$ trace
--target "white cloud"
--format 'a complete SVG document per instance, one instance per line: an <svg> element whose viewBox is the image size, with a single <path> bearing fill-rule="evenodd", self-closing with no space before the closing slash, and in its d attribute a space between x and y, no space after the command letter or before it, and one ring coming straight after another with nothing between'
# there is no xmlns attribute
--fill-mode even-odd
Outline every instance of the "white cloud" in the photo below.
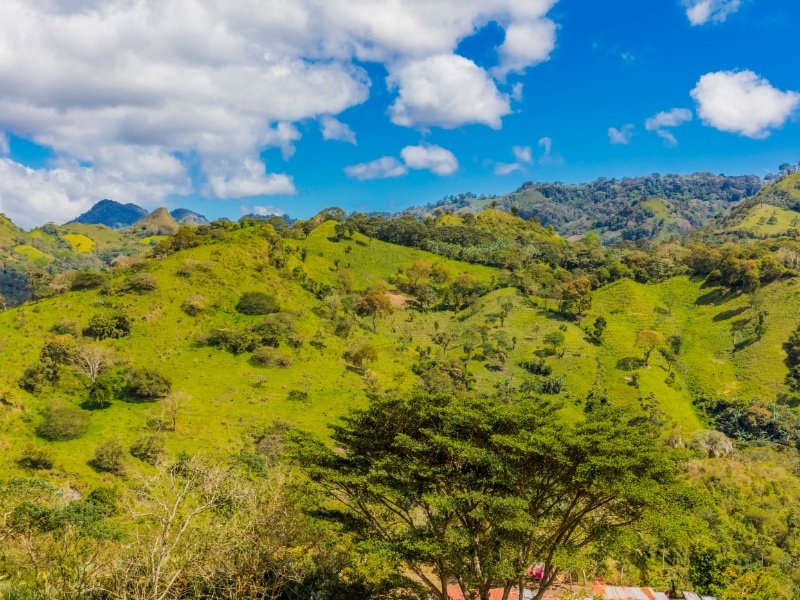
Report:
<svg viewBox="0 0 800 600"><path fill-rule="evenodd" d="M395 124L412 127L440 126L446 128L453 128L472 123L483 124L495 129L500 129L502 117L510 113L509 96L500 93L495 84L485 71L470 60L454 54L442 54L404 63L392 69L388 81L390 87L398 89L398 97L390 109L391 119Z"/></svg>
<svg viewBox="0 0 800 600"><path fill-rule="evenodd" d="M688 19L693 26L702 25L710 21L713 23L721 23L725 21L728 16L738 11L741 5L741 0L685 0L686 14Z"/></svg>
<svg viewBox="0 0 800 600"><path fill-rule="evenodd" d="M666 130L661 129L656 131L657 135L662 138L665 146L669 148L674 148L678 146L678 142L675 136L670 132Z"/></svg>
<svg viewBox="0 0 800 600"><path fill-rule="evenodd" d="M405 165L412 169L426 169L436 174L445 176L451 175L457 171L459 166L458 161L452 152L439 146L431 145L420 145L416 146L407 146L402 149L400 154Z"/></svg>
<svg viewBox="0 0 800 600"><path fill-rule="evenodd" d="M538 144L544 151L543 158L549 158L551 154L552 150L552 145L553 143L552 138L546 136L539 139Z"/></svg>
<svg viewBox="0 0 800 600"><path fill-rule="evenodd" d="M281 216L287 213L281 209L270 205L264 206L250 206L244 205L239 208L244 216L249 214L261 216L270 216L272 215Z"/></svg>
<svg viewBox="0 0 800 600"><path fill-rule="evenodd" d="M647 119L645 123L645 128L650 131L671 127L677 127L686 122L692 120L693 115L691 110L683 108L674 108L668 111L662 111Z"/></svg>
<svg viewBox="0 0 800 600"><path fill-rule="evenodd" d="M288 122L281 122L265 131L262 140L262 144L267 147L280 147L284 159L289 159L294 155L295 151L294 142L298 141L301 137L300 133L294 125Z"/></svg>
<svg viewBox="0 0 800 600"><path fill-rule="evenodd" d="M496 163L494 167L494 174L504 176L522 170L522 166L518 163L514 162L515 163Z"/></svg>
<svg viewBox="0 0 800 600"><path fill-rule="evenodd" d="M233 164L226 161L220 161L205 165L205 170L208 174L208 182L205 190L211 197L219 199L231 199L281 194L290 195L297 193L291 177L284 174L266 173L266 167L260 160L249 158L238 164Z"/></svg>
<svg viewBox="0 0 800 600"><path fill-rule="evenodd" d="M357 144L356 135L348 125L329 115L326 115L320 119L322 135L324 140L332 140L355 144Z"/></svg>
<svg viewBox="0 0 800 600"><path fill-rule="evenodd" d="M532 163L533 157L532 150L530 146L512 146L512 152L516 160L521 163Z"/></svg>
<svg viewBox="0 0 800 600"><path fill-rule="evenodd" d="M8 137L4 132L0 131L0 156L4 156L8 154L10 150Z"/></svg>
<svg viewBox="0 0 800 600"><path fill-rule="evenodd" d="M724 71L709 73L701 77L691 94L697 103L697 112L704 123L722 131L734 133L756 139L768 138L771 129L781 127L792 115L800 104L800 93L792 91L781 91L751 71L745 71Z"/></svg>
<svg viewBox="0 0 800 600"><path fill-rule="evenodd" d="M499 47L500 64L494 71L501 78L510 72L522 72L528 67L547 60L555 47L556 39L556 24L546 19L537 19L529 22L520 22L509 25L506 29L504 43Z"/></svg>
<svg viewBox="0 0 800 600"><path fill-rule="evenodd" d="M59 160L90 166L95 180L112 181L128 168L123 161L141 153L144 163L159 155L187 165L199 165L215 197L226 198L237 192L284 193L293 187L289 175L260 173L261 168L249 169L266 146L276 145L289 157L299 136L294 124L304 119L329 119L368 99L371 82L359 62L382 62L389 74L388 82L399 94L390 112L395 123L418 127L455 127L472 122L500 128L502 117L510 112L508 95L500 93L487 71L454 53L460 42L488 23L498 23L506 32L495 73L500 77L549 59L558 27L546 16L557 0L394 0L385 3L366 0L251 0L161 2L157 0L71 0L4 0L0 5L0 129L53 149ZM139 184L165 190L157 172ZM329 131L331 139L352 140L347 130ZM55 166L49 176L38 170L37 177L58 181ZM0 193L14 193L0 180ZM513 95L520 98L522 86L513 86ZM78 197L69 199L77 207Z"/></svg>
<svg viewBox="0 0 800 600"><path fill-rule="evenodd" d="M160 203L170 194L188 193L190 186L188 177L178 161L153 153L125 163L125 168L111 169L82 166L74 161L62 160L50 168L42 169L33 169L7 158L0 158L0 211L10 217L20 226L28 228L50 221L64 222L83 212L100 198L119 198L146 206L152 207Z"/></svg>
<svg viewBox="0 0 800 600"><path fill-rule="evenodd" d="M511 99L516 102L521 102L523 98L524 86L523 82L517 82L512 85L511 95Z"/></svg>
<svg viewBox="0 0 800 600"><path fill-rule="evenodd" d="M381 179L397 177L405 175L408 171L407 167L394 157L390 156L385 156L369 162L361 163L345 167L345 172L349 177L361 180Z"/></svg>
<svg viewBox="0 0 800 600"><path fill-rule="evenodd" d="M626 145L630 143L634 133L634 124L624 124L621 128L609 127L608 130L608 136L611 144L620 145Z"/></svg>

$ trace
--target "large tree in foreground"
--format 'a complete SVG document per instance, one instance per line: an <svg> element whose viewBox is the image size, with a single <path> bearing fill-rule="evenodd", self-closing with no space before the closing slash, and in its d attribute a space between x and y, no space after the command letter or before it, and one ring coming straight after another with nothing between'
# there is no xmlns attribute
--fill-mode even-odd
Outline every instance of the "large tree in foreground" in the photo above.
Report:
<svg viewBox="0 0 800 600"><path fill-rule="evenodd" d="M610 411L593 413L586 422L567 426L558 416L554 406L531 398L518 398L513 402L419 394L408 397L375 397L366 409L354 411L333 429L334 449L308 436L296 434L294 455L317 490L317 515L339 523L358 534L366 546L393 555L404 571L413 573L430 597L446 600L448 583L455 582L469 600L488 600L491 587L504 587L506 599L512 589L524 585L528 568L536 562L543 566L535 597L540 600L564 566L565 559L595 542L607 541L616 529L637 522L647 509L658 503L674 474L673 462L646 430L626 424L622 414Z"/></svg>

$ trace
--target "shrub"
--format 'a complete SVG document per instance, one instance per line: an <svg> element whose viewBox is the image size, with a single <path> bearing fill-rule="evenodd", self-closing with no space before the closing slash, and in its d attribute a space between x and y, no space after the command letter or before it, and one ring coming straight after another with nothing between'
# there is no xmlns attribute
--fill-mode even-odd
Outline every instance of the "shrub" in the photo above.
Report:
<svg viewBox="0 0 800 600"><path fill-rule="evenodd" d="M563 375L547 377L541 384L541 392L545 394L552 394L550 395L560 394L564 390L565 382Z"/></svg>
<svg viewBox="0 0 800 600"><path fill-rule="evenodd" d="M285 313L271 314L258 324L254 326L252 330L258 337L262 345L277 347L282 339L286 339L294 332L294 326L292 318Z"/></svg>
<svg viewBox="0 0 800 600"><path fill-rule="evenodd" d="M375 361L378 356L377 348L371 343L363 340L355 343L345 350L343 356L345 359L356 367L362 367L365 363Z"/></svg>
<svg viewBox="0 0 800 600"><path fill-rule="evenodd" d="M23 451L20 457L17 461L20 467L33 470L48 470L52 468L53 464L52 456L49 450L44 448L38 448L31 446L27 446Z"/></svg>
<svg viewBox="0 0 800 600"><path fill-rule="evenodd" d="M107 472L121 476L125 473L126 454L121 444L115 440L108 440L95 449L93 458L89 461L89 465L97 471L102 472Z"/></svg>
<svg viewBox="0 0 800 600"><path fill-rule="evenodd" d="M162 436L150 434L142 436L135 441L130 449L131 455L149 464L154 465L158 463L165 454L165 444Z"/></svg>
<svg viewBox="0 0 800 600"><path fill-rule="evenodd" d="M78 329L78 325L75 321L69 320L60 320L53 325L50 330L53 333L57 335L77 335Z"/></svg>
<svg viewBox="0 0 800 600"><path fill-rule="evenodd" d="M110 516L116 513L118 509L117 505L119 494L115 488L106 486L100 486L91 491L86 498L87 502L94 507L101 513L106 516Z"/></svg>
<svg viewBox="0 0 800 600"><path fill-rule="evenodd" d="M33 394L39 394L46 385L51 382L52 369L39 364L28 367L24 372L18 383L19 387Z"/></svg>
<svg viewBox="0 0 800 600"><path fill-rule="evenodd" d="M249 331L243 331L225 328L219 328L207 335L203 341L208 345L220 348L235 355L252 351L257 347L257 341L255 336Z"/></svg>
<svg viewBox="0 0 800 600"><path fill-rule="evenodd" d="M534 375L538 375L546 377L552 374L552 369L544 360L539 359L531 361L523 361L518 364L528 372Z"/></svg>
<svg viewBox="0 0 800 600"><path fill-rule="evenodd" d="M256 350L251 357L250 361L254 366L287 368L291 366L292 362L292 357L288 354L277 352L272 348L266 347L261 347Z"/></svg>
<svg viewBox="0 0 800 600"><path fill-rule="evenodd" d="M137 399L151 400L161 398L167 396L171 390L171 380L166 376L156 371L145 368L136 368L129 371L126 380L126 389L129 395Z"/></svg>
<svg viewBox="0 0 800 600"><path fill-rule="evenodd" d="M68 406L62 405L51 405L45 410L42 422L39 425L36 430L37 435L47 440L54 441L63 441L76 439L85 433L88 426L89 419L87 415L83 412Z"/></svg>
<svg viewBox="0 0 800 600"><path fill-rule="evenodd" d="M307 401L309 396L308 392L301 390L290 390L287 395L287 400L294 401L303 402Z"/></svg>
<svg viewBox="0 0 800 600"><path fill-rule="evenodd" d="M89 391L89 401L88 403L91 408L105 408L111 405L112 401L120 395L124 386L124 383L118 373L111 371L104 371L100 373L92 384Z"/></svg>
<svg viewBox="0 0 800 600"><path fill-rule="evenodd" d="M158 288L158 280L152 274L145 272L141 272L136 274L127 281L127 290L142 294L153 292Z"/></svg>
<svg viewBox="0 0 800 600"><path fill-rule="evenodd" d="M207 307L207 302L204 296L200 295L192 295L185 299L182 305L182 309L188 316L196 316L205 311Z"/></svg>
<svg viewBox="0 0 800 600"><path fill-rule="evenodd" d="M73 291L95 289L102 287L108 279L107 275L105 273L94 271L79 271L73 275L70 287Z"/></svg>
<svg viewBox="0 0 800 600"><path fill-rule="evenodd" d="M90 319L88 327L83 331L84 335L99 340L110 338L112 339L121 338L130 335L132 323L132 319L120 311L115 312L95 315Z"/></svg>
<svg viewBox="0 0 800 600"><path fill-rule="evenodd" d="M274 297L263 292L257 291L245 292L240 298L236 306L236 310L242 314L251 315L266 315L278 312L279 308L277 303Z"/></svg>

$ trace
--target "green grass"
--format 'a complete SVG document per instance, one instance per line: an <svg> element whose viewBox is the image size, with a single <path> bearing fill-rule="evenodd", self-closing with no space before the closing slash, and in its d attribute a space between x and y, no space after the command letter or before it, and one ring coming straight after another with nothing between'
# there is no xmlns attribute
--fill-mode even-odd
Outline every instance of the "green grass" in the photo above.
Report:
<svg viewBox="0 0 800 600"><path fill-rule="evenodd" d="M732 230L737 231L746 231L761 235L771 236L784 234L790 229L800 229L800 213L790 210L766 204L760 204L749 209L743 219Z"/></svg>
<svg viewBox="0 0 800 600"><path fill-rule="evenodd" d="M248 430L279 418L322 435L343 412L366 401L365 380L346 366L341 354L354 340L370 339L378 349L378 360L367 366L379 388L386 391L415 389L419 383L409 367L417 360L417 348L431 347L434 355L444 352L431 339L436 330L450 329L460 337L447 354L454 359L463 356L461 336L476 332L508 297L516 304L503 328L516 343L501 371L488 361L472 359L468 364L477 392L490 394L505 381L518 386L527 376L518 363L542 355L544 335L561 329L566 338L563 355L544 358L567 383L562 397L569 419L581 416L590 391L605 391L611 403L628 408L631 415L640 414L643 400L652 394L675 428L687 433L704 427L691 402L699 395L770 399L781 391L786 370L781 346L797 323L800 283L793 279L772 284L759 292L758 301L769 310L766 335L748 345L744 334L734 340L733 329L754 316L748 296L724 296L685 276L650 286L624 279L595 292L592 310L581 324L561 319L551 311L555 301L525 297L515 289L498 289L487 294L474 306L459 313L399 310L379 321L377 333L364 318L347 341L332 335L320 317L326 305L266 263L270 244L255 228L232 232L225 241L188 250L148 264L159 285L153 294L103 295L97 291L74 292L0 313L0 351L3 357L0 391L7 404L0 406L0 469L18 472L15 461L27 443L51 446L58 466L53 477L85 486L114 477L94 473L86 464L96 446L113 437L129 446L144 430L149 417L160 413L162 404L117 401L105 410L92 411L89 431L79 440L46 444L33 435L43 407L58 399L77 406L86 399L87 391L76 377L67 376L59 387L34 396L16 386L26 366L34 364L53 324L67 318L85 327L91 315L118 307L135 318L132 337L103 343L114 349L120 361L161 371L172 377L174 389L192 397L178 421L178 432L167 434L169 452L202 451L222 453L239 449ZM284 241L298 250L289 256L290 268L301 266L312 279L333 284L337 278L335 262L351 270L357 290L390 278L397 270L421 258L446 264L454 276L465 271L488 283L499 274L494 269L446 260L411 248L399 247L355 235L352 240L333 241L333 223L325 223L304 240ZM275 295L283 311L293 314L298 332L307 342L298 349L280 348L293 356L288 369L254 367L247 358L196 344L198 337L217 327L244 327L262 319L238 314L234 308L241 292L259 289ZM674 368L675 382L668 384L669 365L655 352L648 367L630 371L621 368L621 359L642 356L635 344L636 333L643 329L656 329L665 336L681 335L684 347ZM200 293L206 298L209 309L198 317L187 316L180 307L185 298ZM602 345L592 342L583 330L600 314L609 321ZM308 391L308 401L289 400L291 390ZM323 348L307 343L322 333ZM639 373L639 387L631 385L632 374ZM496 320L489 335L502 329ZM299 258L302 247L307 251L305 263ZM177 275L190 266L191 275Z"/></svg>
<svg viewBox="0 0 800 600"><path fill-rule="evenodd" d="M53 257L28 244L22 244L15 247L14 252L23 257L32 263L37 266L45 266L53 260Z"/></svg>

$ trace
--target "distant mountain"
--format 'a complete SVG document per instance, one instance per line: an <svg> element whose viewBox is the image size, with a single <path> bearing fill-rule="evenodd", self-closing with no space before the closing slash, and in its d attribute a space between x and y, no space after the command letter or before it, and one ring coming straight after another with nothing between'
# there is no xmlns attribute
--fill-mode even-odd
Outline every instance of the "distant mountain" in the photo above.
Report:
<svg viewBox="0 0 800 600"><path fill-rule="evenodd" d="M185 208L179 208L171 211L170 213L175 220L179 223L191 223L197 225L205 225L209 223L209 221L205 216Z"/></svg>
<svg viewBox="0 0 800 600"><path fill-rule="evenodd" d="M470 194L450 196L437 203L406 209L406 213L421 216L438 212L478 212L489 204L527 219L537 218L543 225L552 225L563 237L576 238L591 232L598 234L604 243L650 239L666 239L704 226L716 217L759 192L765 182L756 176L727 176L708 173L696 173L691 175L653 175L619 179L602 178L585 184L541 183L527 182L514 192L500 196L477 196Z"/></svg>
<svg viewBox="0 0 800 600"><path fill-rule="evenodd" d="M119 229L130 226L144 217L148 214L144 208L132 203L124 204L108 199L103 199L95 204L90 210L84 213L68 223L99 224L105 225L114 229Z"/></svg>
<svg viewBox="0 0 800 600"><path fill-rule="evenodd" d="M180 226L178 222L166 208L161 207L156 209L144 217L125 229L125 232L141 236L169 235L176 232Z"/></svg>

